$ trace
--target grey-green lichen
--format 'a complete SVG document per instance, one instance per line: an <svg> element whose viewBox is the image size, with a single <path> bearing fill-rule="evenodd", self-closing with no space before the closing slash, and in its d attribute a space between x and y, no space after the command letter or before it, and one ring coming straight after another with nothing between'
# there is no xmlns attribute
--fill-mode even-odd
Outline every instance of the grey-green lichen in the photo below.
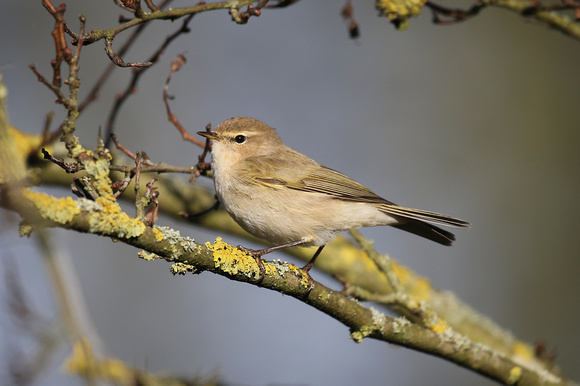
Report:
<svg viewBox="0 0 580 386"><path fill-rule="evenodd" d="M140 251L137 256L147 261L151 261L159 259L161 259L162 258L158 255L154 253L150 253L146 251Z"/></svg>
<svg viewBox="0 0 580 386"><path fill-rule="evenodd" d="M361 343L364 338L369 336L376 331L381 331L385 324L386 320L386 316L382 313L370 306L370 310L372 314L372 324L360 327L357 331L353 331L350 335L350 338L354 340L357 343Z"/></svg>
<svg viewBox="0 0 580 386"><path fill-rule="evenodd" d="M157 238L158 241L165 240L169 243L171 248L170 253L173 257L176 257L179 251L179 247L187 253L191 253L197 251L199 245L194 242L194 239L187 237L181 236L180 232L169 227L164 226L160 226L154 225L154 232L159 232Z"/></svg>
<svg viewBox="0 0 580 386"><path fill-rule="evenodd" d="M413 324L406 318L407 317L401 316L399 317L394 319L392 325L392 331L396 334L402 333L406 327L408 327Z"/></svg>
<svg viewBox="0 0 580 386"><path fill-rule="evenodd" d="M85 210L90 212L95 211L100 211L104 208L100 204L92 200L91 200L84 198L78 198L77 200L77 204L80 209Z"/></svg>

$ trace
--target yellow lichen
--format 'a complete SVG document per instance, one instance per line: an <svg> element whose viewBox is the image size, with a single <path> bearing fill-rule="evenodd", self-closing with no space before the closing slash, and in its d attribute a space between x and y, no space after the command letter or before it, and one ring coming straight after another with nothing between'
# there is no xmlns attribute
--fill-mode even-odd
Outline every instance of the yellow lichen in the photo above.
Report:
<svg viewBox="0 0 580 386"><path fill-rule="evenodd" d="M428 324L427 327L431 330L439 334L441 334L448 330L450 327L445 321L439 318L437 318L437 322L435 323Z"/></svg>
<svg viewBox="0 0 580 386"><path fill-rule="evenodd" d="M391 21L395 24L397 28L402 30L407 28L409 24L408 18L420 15L421 11L427 0L377 0L375 5L382 15L386 16Z"/></svg>
<svg viewBox="0 0 580 386"><path fill-rule="evenodd" d="M115 200L109 176L110 156L108 153L101 158L96 160L90 156L90 152L86 151L83 157L83 164L88 175L91 175L91 185L98 193L100 199L113 202Z"/></svg>
<svg viewBox="0 0 580 386"><path fill-rule="evenodd" d="M70 156L74 158L78 157L81 153L85 152L85 150L78 142L78 137L74 136L73 135L74 139L75 137L76 143L69 151Z"/></svg>
<svg viewBox="0 0 580 386"><path fill-rule="evenodd" d="M169 385L182 386L185 384L178 381L165 381L148 372L141 369L136 370L129 367L119 359L113 358L107 358L99 359L93 352L90 345L86 339L82 339L74 344L71 355L66 360L64 366L67 371L71 373L86 377L99 383L126 385L131 384L156 385L160 384Z"/></svg>
<svg viewBox="0 0 580 386"><path fill-rule="evenodd" d="M4 121L5 125L0 132L0 183L5 183L9 181L20 180L25 178L27 172L26 167L26 160L32 154L37 151L42 141L41 136L35 135L25 134L16 128Z"/></svg>
<svg viewBox="0 0 580 386"><path fill-rule="evenodd" d="M92 233L106 234L121 238L126 238L137 237L143 234L146 228L145 224L136 219L131 217L125 213L120 211L120 207L115 203L106 203L102 212L91 213L89 220L89 231ZM118 207L118 211L114 209Z"/></svg>
<svg viewBox="0 0 580 386"><path fill-rule="evenodd" d="M152 229L154 236L155 234L155 240L158 242L160 242L164 240L163 233L159 230L155 228Z"/></svg>
<svg viewBox="0 0 580 386"><path fill-rule="evenodd" d="M35 227L30 224L21 223L19 229L19 236L22 237L30 237L35 229Z"/></svg>
<svg viewBox="0 0 580 386"><path fill-rule="evenodd" d="M24 160L34 152L38 151L43 139L40 135L27 134L12 126L8 124L7 131L9 136L13 141L16 151L21 159Z"/></svg>
<svg viewBox="0 0 580 386"><path fill-rule="evenodd" d="M198 271L197 270L194 265L182 263L174 263L170 268L171 273L173 274L184 275L188 272L196 273Z"/></svg>
<svg viewBox="0 0 580 386"><path fill-rule="evenodd" d="M365 337L369 336L370 335L377 329L376 326L363 326L358 329L360 330L354 331L350 334L350 338L356 342L357 343L361 343Z"/></svg>
<svg viewBox="0 0 580 386"><path fill-rule="evenodd" d="M512 350L513 356L517 358L526 362L532 361L535 357L535 354L532 348L527 344L523 342L519 341L515 341L512 346Z"/></svg>
<svg viewBox="0 0 580 386"><path fill-rule="evenodd" d="M511 385L518 383L521 378L522 374L522 369L518 366L516 366L511 369L510 370L509 376L506 382L506 384Z"/></svg>
<svg viewBox="0 0 580 386"><path fill-rule="evenodd" d="M154 253L150 253L146 251L140 251L137 256L147 261L151 261L159 259L161 259L162 258L158 255Z"/></svg>
<svg viewBox="0 0 580 386"><path fill-rule="evenodd" d="M213 253L213 258L215 267L220 269L224 272L234 275L241 273L248 277L258 279L260 276L260 269L255 259L250 255L240 249L233 247L222 241L221 237L217 237L213 245L208 242L206 245ZM265 263L265 268L268 269ZM269 270L273 269L271 266Z"/></svg>
<svg viewBox="0 0 580 386"><path fill-rule="evenodd" d="M80 210L75 201L70 197L60 198L56 198L43 193L36 192L28 189L24 189L23 194L37 209L43 219L61 224L67 224L71 222L75 215L79 214Z"/></svg>
<svg viewBox="0 0 580 386"><path fill-rule="evenodd" d="M417 276L409 269L392 261L392 266L395 273L401 286L405 288L407 292L422 301L428 301L430 298L433 290L429 280L423 277Z"/></svg>

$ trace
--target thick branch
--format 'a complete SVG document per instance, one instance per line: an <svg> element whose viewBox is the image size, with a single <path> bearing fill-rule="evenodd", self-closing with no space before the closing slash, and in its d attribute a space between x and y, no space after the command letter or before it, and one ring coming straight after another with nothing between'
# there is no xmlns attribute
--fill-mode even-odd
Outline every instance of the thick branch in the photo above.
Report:
<svg viewBox="0 0 580 386"><path fill-rule="evenodd" d="M450 329L440 332L411 323L404 319L395 319L362 305L319 283L308 280L308 274L291 264L266 262L266 276L261 280L260 270L254 258L218 240L210 247L196 243L166 228L150 228L122 213L113 214L91 202L84 200L59 199L38 193L3 186L0 205L16 211L28 221L47 226L57 226L77 231L103 235L146 250L141 256L148 259L161 257L173 263L173 271L177 273L209 271L233 280L261 286L291 296L312 306L344 324L351 330L351 338L358 342L368 337L403 346L444 358L502 383L523 385L550 384L562 384L563 380L545 371L538 372L517 363L485 346L473 343Z"/></svg>

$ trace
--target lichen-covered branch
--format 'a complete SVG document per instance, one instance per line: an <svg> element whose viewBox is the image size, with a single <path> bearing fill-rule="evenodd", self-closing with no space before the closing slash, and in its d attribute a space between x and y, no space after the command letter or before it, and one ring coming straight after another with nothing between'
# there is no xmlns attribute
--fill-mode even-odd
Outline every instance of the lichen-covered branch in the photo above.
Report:
<svg viewBox="0 0 580 386"><path fill-rule="evenodd" d="M402 30L408 28L410 18L421 14L421 10L425 7L431 10L434 24L447 25L465 21L475 17L487 7L492 6L498 7L518 13L527 20L533 20L559 31L576 39L580 39L580 19L578 11L580 4L576 1L564 1L546 4L537 0L477 0L467 9L450 8L434 1L420 0L377 0L375 5L380 14L388 18L396 28ZM566 13L575 12L576 16L572 18Z"/></svg>
<svg viewBox="0 0 580 386"><path fill-rule="evenodd" d="M351 329L351 338L358 342L369 337L400 345L441 357L478 372L488 377L504 383L535 384L562 384L562 379L546 370L538 371L516 362L484 345L475 343L451 329L436 330L412 323L405 319L388 317L376 310L364 306L325 286L309 280L308 274L291 264L275 262L265 262L266 276L260 281L260 270L254 258L240 250L223 243L219 238L214 245L203 245L181 236L176 232L166 228L151 228L121 212L111 211L83 199L75 201L69 198L60 199L27 190L15 190L3 185L1 205L19 212L29 225L34 218L34 226L57 226L77 231L98 234L116 239L145 250L139 255L147 260L163 258L173 263L172 272L178 273L210 271L234 280L261 286L296 298L327 314Z"/></svg>

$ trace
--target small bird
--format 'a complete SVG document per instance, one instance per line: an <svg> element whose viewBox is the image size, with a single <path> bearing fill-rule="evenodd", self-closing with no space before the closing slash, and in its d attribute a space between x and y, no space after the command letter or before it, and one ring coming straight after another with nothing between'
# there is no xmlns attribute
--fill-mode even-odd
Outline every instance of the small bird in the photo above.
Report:
<svg viewBox="0 0 580 386"><path fill-rule="evenodd" d="M272 243L274 247L257 250L243 248L261 263L260 256L278 250L295 246L320 246L304 270L308 272L322 250L339 232L361 227L389 225L450 247L455 238L453 234L432 224L462 228L470 226L468 222L449 216L427 211L402 207L382 198L345 175L327 167L286 146L273 128L258 120L247 117L234 117L223 122L212 131L196 133L211 141L212 167L216 194L219 201L238 224L252 235Z"/></svg>

